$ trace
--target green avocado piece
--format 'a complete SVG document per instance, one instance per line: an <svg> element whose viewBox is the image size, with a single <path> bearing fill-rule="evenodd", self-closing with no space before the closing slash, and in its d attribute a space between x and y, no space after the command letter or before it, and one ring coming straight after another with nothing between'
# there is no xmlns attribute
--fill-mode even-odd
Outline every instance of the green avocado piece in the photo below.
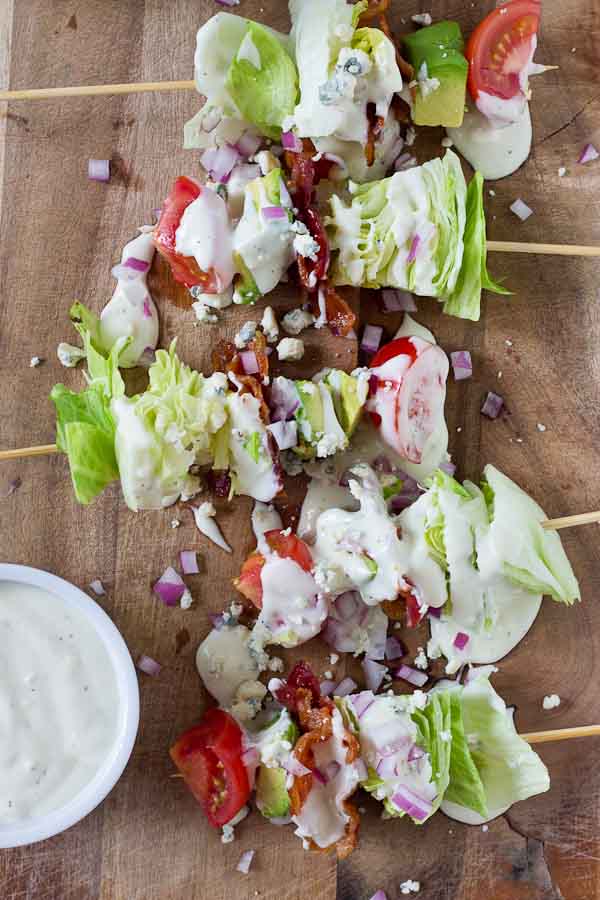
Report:
<svg viewBox="0 0 600 900"><path fill-rule="evenodd" d="M428 78L438 78L440 86L425 97L417 87L414 94L413 121L418 125L458 127L462 124L465 104L468 63L463 54L464 44L459 24L452 21L442 21L423 28L412 34L404 36L403 41L408 60L414 68L416 77L425 62Z"/></svg>
<svg viewBox="0 0 600 900"><path fill-rule="evenodd" d="M290 807L289 797L286 787L287 772L282 768L271 768L261 765L258 771L256 782L256 801L258 808L264 817L268 819L284 817L288 815Z"/></svg>
<svg viewBox="0 0 600 900"><path fill-rule="evenodd" d="M234 253L234 263L238 272L234 280L234 290L233 299L234 303L246 305L255 303L262 296L250 271L239 253Z"/></svg>
<svg viewBox="0 0 600 900"><path fill-rule="evenodd" d="M326 382L332 391L335 410L339 422L347 436L351 436L359 422L363 407L358 395L358 379L340 370L333 370L327 375Z"/></svg>

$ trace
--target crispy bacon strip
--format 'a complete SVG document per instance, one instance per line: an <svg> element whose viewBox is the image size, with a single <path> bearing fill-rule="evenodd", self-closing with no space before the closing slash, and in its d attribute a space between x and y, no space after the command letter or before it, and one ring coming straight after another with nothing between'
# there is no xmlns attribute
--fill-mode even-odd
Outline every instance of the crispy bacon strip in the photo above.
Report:
<svg viewBox="0 0 600 900"><path fill-rule="evenodd" d="M268 405L265 400L262 386L262 382L269 374L269 361L266 352L266 338L262 332L257 331L255 337L248 345L248 349L255 353L259 369L257 376L245 375L239 351L232 342L222 341L215 348L212 353L212 361L214 370L235 375L237 382L242 386L238 389L243 393L252 393L260 403L261 417L266 424L270 421Z"/></svg>
<svg viewBox="0 0 600 900"><path fill-rule="evenodd" d="M356 323L356 316L344 298L332 287L327 283L322 283L321 288L325 293L325 301L327 324L334 335L345 337L351 332ZM313 314L318 317L320 313L317 295L311 296L311 305Z"/></svg>
<svg viewBox="0 0 600 900"><path fill-rule="evenodd" d="M365 156L368 167L372 166L375 160L375 145L383 129L385 122L384 118L375 114L376 106L372 103L367 104L368 132L367 142L365 146Z"/></svg>
<svg viewBox="0 0 600 900"><path fill-rule="evenodd" d="M369 6L361 15L359 19L359 27L363 27L374 20L384 15L388 9L390 0L369 0Z"/></svg>
<svg viewBox="0 0 600 900"><path fill-rule="evenodd" d="M384 11L379 18L379 27L392 42L396 50L396 58L399 69L404 79L410 82L414 77L414 67L402 57L393 33L388 22Z"/></svg>

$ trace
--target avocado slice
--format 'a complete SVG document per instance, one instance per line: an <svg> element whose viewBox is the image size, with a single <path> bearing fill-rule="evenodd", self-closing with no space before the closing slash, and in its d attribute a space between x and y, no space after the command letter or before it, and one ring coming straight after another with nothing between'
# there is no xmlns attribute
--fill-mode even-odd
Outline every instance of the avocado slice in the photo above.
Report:
<svg viewBox="0 0 600 900"><path fill-rule="evenodd" d="M253 304L262 296L252 274L246 265L240 253L234 252L234 263L238 273L235 277L234 284L233 302L237 304Z"/></svg>
<svg viewBox="0 0 600 900"><path fill-rule="evenodd" d="M463 54L464 43L459 24L452 21L443 21L423 28L412 34L403 37L403 42L408 60L417 74L425 63L428 77L439 79L440 86L424 97L418 87L415 92L412 117L415 124L433 126L458 127L462 124L466 97L466 86L468 71L468 63Z"/></svg>
<svg viewBox="0 0 600 900"><path fill-rule="evenodd" d="M271 768L261 765L258 770L256 782L256 801L258 808L264 817L268 819L284 817L289 814L290 804L289 797L286 787L287 772L282 768Z"/></svg>
<svg viewBox="0 0 600 900"><path fill-rule="evenodd" d="M352 435L359 421L363 408L363 404L359 398L358 389L358 379L340 370L332 370L325 379L332 392L334 405L337 417L348 438Z"/></svg>
<svg viewBox="0 0 600 900"><path fill-rule="evenodd" d="M299 444L293 451L303 458L309 458L314 455L313 445L318 441L317 434L322 435L324 428L324 414L322 398L317 385L311 381L297 381L296 386L301 404L295 414L299 435Z"/></svg>

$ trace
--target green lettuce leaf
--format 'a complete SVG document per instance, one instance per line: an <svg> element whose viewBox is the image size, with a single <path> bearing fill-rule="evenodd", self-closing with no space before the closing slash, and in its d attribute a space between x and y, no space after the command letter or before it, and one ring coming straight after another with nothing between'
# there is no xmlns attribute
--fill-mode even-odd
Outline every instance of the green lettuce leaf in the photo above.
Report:
<svg viewBox="0 0 600 900"><path fill-rule="evenodd" d="M484 471L484 493L491 509L491 524L487 539L491 542L494 552L501 562L503 573L514 583L533 593L551 596L555 600L569 605L580 598L580 589L558 533L544 529L540 523L548 518L542 508L517 485L493 466L487 465Z"/></svg>
<svg viewBox="0 0 600 900"><path fill-rule="evenodd" d="M504 702L491 686L487 677L477 675L474 669L470 682L460 691L460 702L465 735L469 736L469 751L480 778L485 796L485 804L490 816L500 815L514 803L548 790L551 782L546 767L528 743L519 736ZM475 798L472 785L468 787L459 780L447 794L447 799L469 808L476 809L472 804ZM463 801L470 795L469 804Z"/></svg>
<svg viewBox="0 0 600 900"><path fill-rule="evenodd" d="M461 699L458 691L452 690L449 694L451 713L451 727L452 735L449 782L444 799L458 804L473 810L483 817L487 817L488 813L485 791L479 773L471 755L468 745L464 726Z"/></svg>
<svg viewBox="0 0 600 900"><path fill-rule="evenodd" d="M492 280L488 273L486 263L486 227L483 203L483 178L480 172L476 172L468 187L466 201L466 226L464 232L464 249L462 263L455 287L447 298L443 308L445 313L478 322L480 316L481 289L485 289L498 294L508 295L512 293L499 284Z"/></svg>
<svg viewBox="0 0 600 900"><path fill-rule="evenodd" d="M120 477L114 448L115 424L110 412L109 401L101 384L93 384L81 393L72 392L60 383L53 387L50 396L56 408L57 422L57 447L67 455L74 489L78 502L87 505L109 484Z"/></svg>
<svg viewBox="0 0 600 900"><path fill-rule="evenodd" d="M256 125L263 134L276 140L280 137L282 121L293 113L298 93L298 76L295 64L284 48L279 39L263 27L249 20L245 35L228 70L226 84L229 93L245 120Z"/></svg>
<svg viewBox="0 0 600 900"><path fill-rule="evenodd" d="M415 709L411 717L417 728L418 735L417 742L428 754L437 791L437 796L433 804L433 808L428 818L439 808L448 786L450 777L450 765L452 741L452 721L450 697L447 692L435 692L429 694L427 704L424 709Z"/></svg>

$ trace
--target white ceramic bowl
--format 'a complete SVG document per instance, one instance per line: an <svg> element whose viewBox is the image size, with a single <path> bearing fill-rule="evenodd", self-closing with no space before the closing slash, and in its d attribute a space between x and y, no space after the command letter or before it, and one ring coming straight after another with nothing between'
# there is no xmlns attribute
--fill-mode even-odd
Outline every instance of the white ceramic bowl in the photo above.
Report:
<svg viewBox="0 0 600 900"><path fill-rule="evenodd" d="M32 585L58 595L68 606L76 607L92 626L104 644L114 667L119 701L117 734L110 752L92 780L68 803L50 813L18 823L0 826L0 848L9 848L33 843L56 835L77 823L100 804L118 781L131 755L139 724L139 692L136 671L127 647L118 629L100 606L80 589L60 578L44 571L25 566L0 563L0 581Z"/></svg>

